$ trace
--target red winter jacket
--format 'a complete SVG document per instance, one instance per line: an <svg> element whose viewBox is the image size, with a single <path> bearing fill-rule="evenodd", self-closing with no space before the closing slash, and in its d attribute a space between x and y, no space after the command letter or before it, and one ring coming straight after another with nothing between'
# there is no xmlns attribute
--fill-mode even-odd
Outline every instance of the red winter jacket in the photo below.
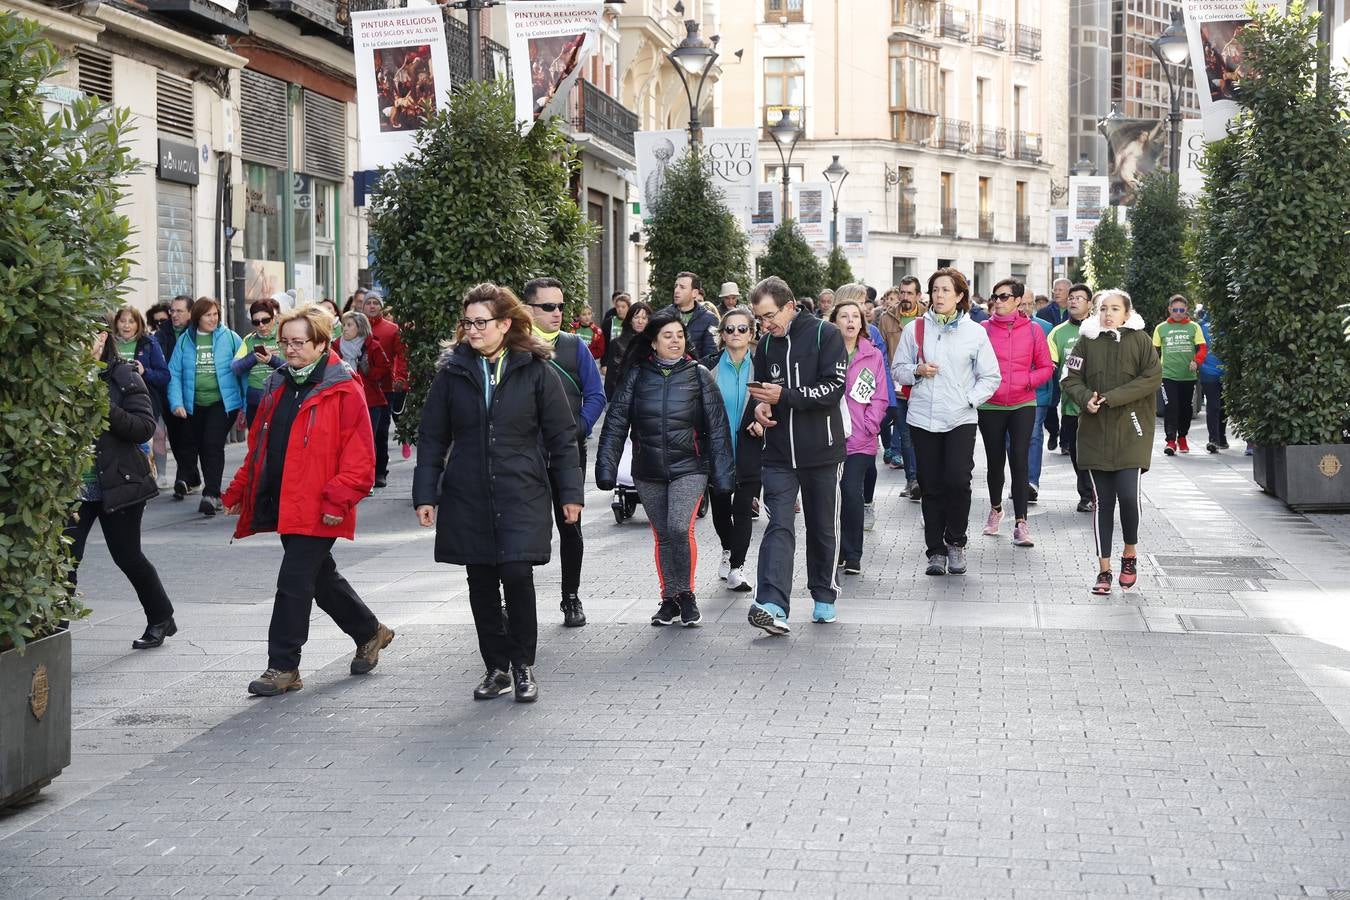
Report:
<svg viewBox="0 0 1350 900"><path fill-rule="evenodd" d="M1012 407L1036 403L1036 389L1052 376L1054 369L1045 332L1019 311L1010 321L999 321L997 316L979 323L985 328L998 360L1002 379L997 390L987 403L996 406Z"/></svg>
<svg viewBox="0 0 1350 900"><path fill-rule="evenodd" d="M385 392L406 390L408 377L406 356L399 326L384 315L370 319L372 333L371 337L381 345L390 364L390 369L379 386Z"/></svg>
<svg viewBox="0 0 1350 900"><path fill-rule="evenodd" d="M375 455L370 418L362 385L354 375L331 350L322 380L302 401L289 436L278 511L277 533L353 539L355 531L355 506L369 494L374 480ZM279 371L270 376L248 437L248 453L221 500L227 508L242 504L235 537L242 538L254 534L253 514L257 493L264 480L262 471L266 459L268 431L286 375ZM343 520L337 525L323 525L322 515L340 516Z"/></svg>
<svg viewBox="0 0 1350 900"><path fill-rule="evenodd" d="M362 384L368 407L380 407L389 405L384 389L380 386L391 378L391 364L382 347L378 342L368 337L362 347L362 351L358 368L364 365L364 370L356 373ZM340 357L342 342L340 338L333 342L333 349Z"/></svg>

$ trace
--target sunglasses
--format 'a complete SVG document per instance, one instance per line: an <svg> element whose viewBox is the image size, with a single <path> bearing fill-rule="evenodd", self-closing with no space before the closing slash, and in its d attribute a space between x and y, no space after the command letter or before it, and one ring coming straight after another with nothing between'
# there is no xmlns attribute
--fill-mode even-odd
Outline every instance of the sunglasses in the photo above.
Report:
<svg viewBox="0 0 1350 900"><path fill-rule="evenodd" d="M271 323L274 317L268 316L267 317L263 317L251 319L251 323L255 326L262 326Z"/></svg>
<svg viewBox="0 0 1350 900"><path fill-rule="evenodd" d="M998 302L1008 301L1006 300L1016 299L1015 295L1011 293L1000 293L992 295L991 300Z"/></svg>
<svg viewBox="0 0 1350 900"><path fill-rule="evenodd" d="M549 313L560 311L564 309L564 304L560 303L541 303L537 304L529 304L533 307Z"/></svg>
<svg viewBox="0 0 1350 900"><path fill-rule="evenodd" d="M1170 313L1183 313L1187 312L1187 307L1174 307L1170 309Z"/></svg>
<svg viewBox="0 0 1350 900"><path fill-rule="evenodd" d="M158 327L168 323L171 320L168 318L157 318L152 320L152 324L156 327Z"/></svg>
<svg viewBox="0 0 1350 900"><path fill-rule="evenodd" d="M727 334L738 333L745 334L750 331L750 326L744 324L738 325L729 325L722 326L723 333Z"/></svg>

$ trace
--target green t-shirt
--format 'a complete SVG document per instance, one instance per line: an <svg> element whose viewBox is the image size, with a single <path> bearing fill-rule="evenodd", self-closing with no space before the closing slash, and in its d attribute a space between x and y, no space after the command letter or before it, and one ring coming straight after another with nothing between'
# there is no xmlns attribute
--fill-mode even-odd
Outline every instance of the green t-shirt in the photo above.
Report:
<svg viewBox="0 0 1350 900"><path fill-rule="evenodd" d="M120 357L125 361L130 362L135 359L138 340L134 338L128 341L116 340L116 349Z"/></svg>
<svg viewBox="0 0 1350 900"><path fill-rule="evenodd" d="M272 367L266 363L257 360L249 371L247 386L251 389L262 389L267 379L273 371ZM278 344L275 334L270 336L260 336L256 334L251 334L244 338L244 353L253 354L254 348L260 344L264 346L273 353L278 352Z"/></svg>
<svg viewBox="0 0 1350 900"><path fill-rule="evenodd" d="M1153 333L1153 345L1160 352L1163 378L1176 381L1197 381L1197 373L1190 368L1190 363L1194 360L1198 347L1207 344L1199 324L1190 320L1178 323L1169 319L1158 325Z"/></svg>
<svg viewBox="0 0 1350 900"><path fill-rule="evenodd" d="M1067 319L1053 328L1048 337L1049 349L1052 360L1056 365L1055 379L1061 378L1063 363L1078 340L1081 324L1071 319ZM1069 397L1066 393L1061 393L1062 414L1068 416L1078 416L1081 410Z"/></svg>
<svg viewBox="0 0 1350 900"><path fill-rule="evenodd" d="M194 393L194 409L199 409L222 401L214 357L212 334L199 332L195 334L196 346L196 367Z"/></svg>

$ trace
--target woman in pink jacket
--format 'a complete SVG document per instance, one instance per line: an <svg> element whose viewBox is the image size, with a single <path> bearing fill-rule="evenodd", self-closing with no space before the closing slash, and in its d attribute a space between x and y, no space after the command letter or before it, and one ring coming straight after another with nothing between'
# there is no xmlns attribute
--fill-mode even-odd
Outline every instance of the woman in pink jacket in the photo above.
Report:
<svg viewBox="0 0 1350 900"><path fill-rule="evenodd" d="M864 527L864 489L867 473L875 470L879 434L889 403L886 381L886 361L882 351L873 346L867 334L867 316L862 305L866 295L866 288L856 283L840 287L835 293L835 303L830 313L830 321L838 327L844 339L848 360L844 401L845 408L846 456L841 475L840 512L841 516L839 560L846 574L860 574Z"/></svg>
<svg viewBox="0 0 1350 900"><path fill-rule="evenodd" d="M1005 462L1011 470L1011 488L1015 517L1012 542L1015 546L1029 547L1034 545L1027 521L1029 496L1028 465L1031 435L1035 421L1037 388L1051 377L1054 370L1045 333L1017 309L1026 287L1015 279L1005 279L995 284L990 297L991 318L981 323L986 330L999 362L1002 382L990 400L979 407L978 422L987 457L987 478L991 507L983 533L989 536L997 535L1002 518Z"/></svg>

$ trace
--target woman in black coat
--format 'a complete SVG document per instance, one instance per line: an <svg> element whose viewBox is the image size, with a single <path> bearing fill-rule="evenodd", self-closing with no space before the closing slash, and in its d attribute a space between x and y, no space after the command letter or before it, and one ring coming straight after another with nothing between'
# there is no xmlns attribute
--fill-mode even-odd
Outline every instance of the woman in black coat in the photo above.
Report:
<svg viewBox="0 0 1350 900"><path fill-rule="evenodd" d="M81 486L79 510L66 527L65 533L72 541L73 566L69 578L73 590L89 533L96 521L100 523L112 559L133 585L148 622L142 637L132 642L134 650L161 646L165 638L176 634L173 609L155 568L142 553L140 542L142 516L146 502L159 493L144 445L153 437L157 423L152 397L135 367L122 359L106 333L100 333L93 348L94 356L105 366L99 374L109 391L108 425L95 444L94 468L86 472Z"/></svg>
<svg viewBox="0 0 1350 900"><path fill-rule="evenodd" d="M636 336L645 329L653 313L652 307L644 302L638 302L630 305L623 321L621 333L612 340L608 341L601 363L604 379L604 386L607 400L612 399L624 373L624 362L627 350Z"/></svg>
<svg viewBox="0 0 1350 900"><path fill-rule="evenodd" d="M711 477L714 492L728 493L735 488L734 462L726 407L711 372L687 356L687 334L676 307L670 306L653 315L646 329L632 341L624 361L624 378L607 412L597 453L596 483L603 490L614 489L622 451L631 429L633 441L632 479L654 531L661 601L651 623L670 626L678 617L686 627L700 624L701 617L693 590L697 553L694 529L698 507Z"/></svg>
<svg viewBox="0 0 1350 900"><path fill-rule="evenodd" d="M584 484L579 462L575 424L558 374L548 362L552 348L533 337L531 315L509 289L485 282L467 291L454 345L443 355L422 411L412 498L422 527L436 525L435 560L466 566L470 599L486 674L474 692L475 699L489 699L514 689L518 702L533 702L539 693L533 674L538 633L532 567L549 561L553 523L550 475L557 484L566 522L577 522L584 500ZM501 614L504 591L506 618Z"/></svg>

